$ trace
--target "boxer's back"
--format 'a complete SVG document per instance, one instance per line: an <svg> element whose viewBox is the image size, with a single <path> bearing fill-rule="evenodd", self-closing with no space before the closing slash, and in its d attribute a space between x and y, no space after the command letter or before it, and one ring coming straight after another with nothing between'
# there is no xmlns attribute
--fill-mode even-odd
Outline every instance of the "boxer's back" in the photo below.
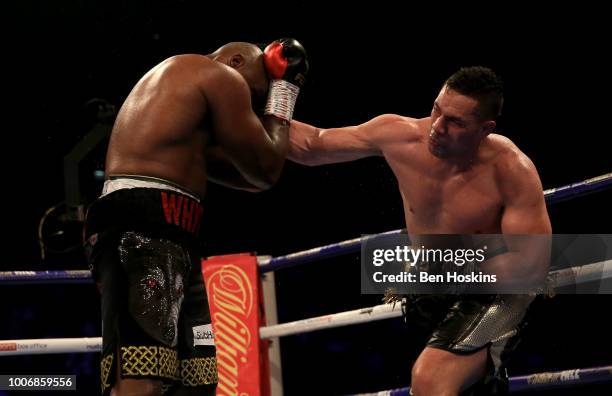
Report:
<svg viewBox="0 0 612 396"><path fill-rule="evenodd" d="M215 62L201 55L182 55L167 59L152 69L137 83L124 103L118 115L113 129L106 160L106 175L122 174L141 175L167 179L201 195L205 192L206 171L204 157L204 151L211 131L206 127L207 121L206 101L201 88L201 80L205 78L207 69L213 67Z"/></svg>

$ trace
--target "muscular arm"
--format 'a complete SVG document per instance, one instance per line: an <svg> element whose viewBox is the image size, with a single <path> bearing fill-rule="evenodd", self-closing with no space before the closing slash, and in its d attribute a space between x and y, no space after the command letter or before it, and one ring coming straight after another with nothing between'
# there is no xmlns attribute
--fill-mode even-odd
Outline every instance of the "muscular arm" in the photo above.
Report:
<svg viewBox="0 0 612 396"><path fill-rule="evenodd" d="M498 282L509 287L516 285L524 289L527 284L536 285L541 285L546 278L549 266L552 230L545 203L542 186L536 169L532 162L522 153L511 153L508 161L503 161L498 167L498 179L504 203L504 209L501 221L502 234L510 236L506 240L509 252L493 258L483 263L483 268L498 275Z"/></svg>
<svg viewBox="0 0 612 396"><path fill-rule="evenodd" d="M229 157L219 146L213 146L208 148L205 154L207 166L207 172L208 180L225 187L252 192L259 192L263 190L248 182L242 174L238 170Z"/></svg>
<svg viewBox="0 0 612 396"><path fill-rule="evenodd" d="M383 144L390 139L398 128L405 128L409 126L404 117L388 114L379 116L361 125L339 128L321 129L295 120L291 121L290 136L289 159L300 164L311 166L351 161L371 156L383 156Z"/></svg>
<svg viewBox="0 0 612 396"><path fill-rule="evenodd" d="M214 64L204 80L202 90L206 98L212 121L214 134L220 146L245 180L257 188L262 189L270 188L277 181L280 176L288 148L288 123L272 116L265 116L260 119L252 110L250 90L246 82L235 70L220 64Z"/></svg>

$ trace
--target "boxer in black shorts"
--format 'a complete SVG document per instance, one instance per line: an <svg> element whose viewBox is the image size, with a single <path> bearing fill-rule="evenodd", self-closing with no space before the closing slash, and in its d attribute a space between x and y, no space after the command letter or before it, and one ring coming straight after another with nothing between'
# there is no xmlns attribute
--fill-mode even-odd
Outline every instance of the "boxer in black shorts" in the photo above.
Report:
<svg viewBox="0 0 612 396"><path fill-rule="evenodd" d="M321 128L296 121L291 122L289 159L310 166L350 161L371 156L383 157L395 175L403 203L406 228L411 236L433 234L453 234L466 235L489 234L550 235L552 231L537 170L533 163L510 139L496 132L496 119L501 113L503 102L502 82L492 70L477 66L460 69L446 80L433 104L430 115L416 118L393 114L384 114L357 125L338 128ZM490 374L500 375L495 358L504 354L491 353L503 346L508 352L511 339L510 334L519 328L530 297L507 298L502 295L471 299L467 296L438 302L420 295L418 304L407 304L406 310L422 310L432 317L436 325L430 341L420 354L412 368L412 390L415 395L457 395L485 382ZM500 254L483 263L482 268L510 285L514 282L537 283L546 278L548 266L547 252L522 246L512 246L507 253ZM485 394L505 390L490 388ZM502 325L495 331L494 322Z"/></svg>
<svg viewBox="0 0 612 396"><path fill-rule="evenodd" d="M305 81L308 65L304 48L295 39L281 39L272 43L263 51L253 44L238 42L226 44L210 55L182 55L169 58L153 68L136 84L119 112L113 128L106 158L106 180L103 193L88 209L85 229L86 245L90 265L101 290L103 319L102 392L106 395L214 395L217 379L214 338L201 270L197 239L202 217L207 215L199 200L205 195L208 180L230 187L257 192L271 187L279 178L288 149L288 127L299 90Z"/></svg>
<svg viewBox="0 0 612 396"><path fill-rule="evenodd" d="M134 379L155 378L165 382L168 391L182 386L197 388L204 394L211 393L217 381L214 339L208 305L200 268L200 256L197 246L197 238L203 211L198 199L165 181L152 178L133 176L115 176L106 182L103 194L88 210L87 234L91 268L102 289L103 340L102 365L102 390L109 389L113 383L113 375L116 371L121 377Z"/></svg>

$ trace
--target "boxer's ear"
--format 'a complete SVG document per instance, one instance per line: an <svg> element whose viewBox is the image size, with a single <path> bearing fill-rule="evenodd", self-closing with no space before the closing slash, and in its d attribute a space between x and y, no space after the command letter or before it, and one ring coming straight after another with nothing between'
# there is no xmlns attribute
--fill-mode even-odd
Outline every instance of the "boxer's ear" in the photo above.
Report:
<svg viewBox="0 0 612 396"><path fill-rule="evenodd" d="M483 123L481 127L481 134L483 138L487 136L489 134L494 132L496 127L496 121L492 120L488 120Z"/></svg>
<svg viewBox="0 0 612 396"><path fill-rule="evenodd" d="M236 54L231 57L229 61L229 66L236 69L244 65L245 61L244 57L240 54Z"/></svg>

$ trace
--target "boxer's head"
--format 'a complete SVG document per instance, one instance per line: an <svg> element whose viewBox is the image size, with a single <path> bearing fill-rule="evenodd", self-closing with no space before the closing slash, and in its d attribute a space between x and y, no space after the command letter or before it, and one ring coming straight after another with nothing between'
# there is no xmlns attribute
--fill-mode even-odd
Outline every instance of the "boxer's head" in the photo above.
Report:
<svg viewBox="0 0 612 396"><path fill-rule="evenodd" d="M263 109L268 95L268 90L269 82L263 60L263 54L261 49L257 46L253 44L244 42L232 42L222 46L212 54L212 58L233 68L243 76L250 87L254 109Z"/></svg>
<svg viewBox="0 0 612 396"><path fill-rule="evenodd" d="M501 113L503 103L502 82L490 69L482 67L461 68L446 81L434 103L431 114L432 123L429 144L430 151L435 155L441 158L448 158L468 156L476 150L480 141L496 128L496 119Z"/></svg>

